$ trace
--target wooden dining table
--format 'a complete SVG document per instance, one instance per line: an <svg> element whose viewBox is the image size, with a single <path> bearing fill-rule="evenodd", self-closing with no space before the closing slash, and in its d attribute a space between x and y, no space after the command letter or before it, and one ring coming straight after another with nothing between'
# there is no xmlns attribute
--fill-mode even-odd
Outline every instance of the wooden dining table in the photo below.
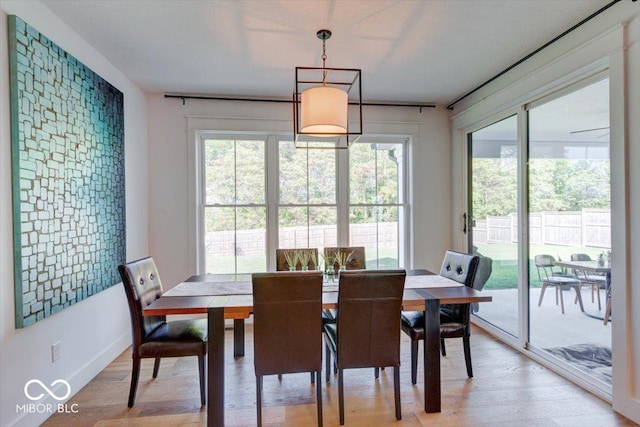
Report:
<svg viewBox="0 0 640 427"><path fill-rule="evenodd" d="M161 297L143 309L143 316L160 315L207 314L208 322L207 401L207 426L224 426L224 375L225 319L234 319L234 356L244 356L244 320L252 314L253 308L251 275L247 274L237 275L215 275L193 276L164 293ZM424 370L424 408L427 413L441 412L440 343L440 304L454 304L492 301L492 297L425 270L407 270L402 310L425 311ZM338 290L338 281L323 283L323 308L337 308Z"/></svg>

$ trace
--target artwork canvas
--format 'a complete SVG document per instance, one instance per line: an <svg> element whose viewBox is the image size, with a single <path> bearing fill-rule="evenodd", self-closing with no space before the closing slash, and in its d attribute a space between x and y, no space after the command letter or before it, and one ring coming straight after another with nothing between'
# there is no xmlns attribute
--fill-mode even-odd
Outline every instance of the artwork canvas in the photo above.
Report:
<svg viewBox="0 0 640 427"><path fill-rule="evenodd" d="M13 14L9 19L9 47L11 124L16 328L26 327L120 282L117 266L126 260L125 219L124 125L123 94L117 89L45 36Z"/></svg>

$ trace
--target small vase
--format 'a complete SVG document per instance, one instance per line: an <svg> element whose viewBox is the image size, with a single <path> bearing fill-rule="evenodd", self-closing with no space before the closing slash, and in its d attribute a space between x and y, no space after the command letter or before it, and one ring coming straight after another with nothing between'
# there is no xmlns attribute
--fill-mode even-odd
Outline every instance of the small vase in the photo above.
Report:
<svg viewBox="0 0 640 427"><path fill-rule="evenodd" d="M301 270L304 271L308 271L308 265L305 265L301 267Z"/></svg>

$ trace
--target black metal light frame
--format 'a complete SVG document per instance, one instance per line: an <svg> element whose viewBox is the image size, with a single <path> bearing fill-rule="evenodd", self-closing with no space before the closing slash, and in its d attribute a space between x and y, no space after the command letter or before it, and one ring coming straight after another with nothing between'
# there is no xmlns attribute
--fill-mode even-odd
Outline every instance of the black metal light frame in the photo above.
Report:
<svg viewBox="0 0 640 427"><path fill-rule="evenodd" d="M296 148L315 149L348 149L351 143L356 142L362 135L362 94L361 69L320 67L295 67L295 86L293 96L293 123L294 141ZM300 128L300 119L301 95L304 90L323 85L336 87L346 91L348 95L347 126L347 131L339 134L327 133L326 137L318 132L302 132ZM349 78L332 80L333 74L341 76L346 76ZM352 126L352 119L357 115L357 126ZM308 78L307 74L314 74L313 78ZM358 112L352 115L352 109ZM353 93L357 90L357 95Z"/></svg>

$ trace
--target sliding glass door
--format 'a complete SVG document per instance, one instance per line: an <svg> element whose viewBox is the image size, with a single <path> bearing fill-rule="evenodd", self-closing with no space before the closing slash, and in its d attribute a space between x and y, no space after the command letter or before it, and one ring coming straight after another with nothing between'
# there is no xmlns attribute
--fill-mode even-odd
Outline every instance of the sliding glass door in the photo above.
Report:
<svg viewBox="0 0 640 427"><path fill-rule="evenodd" d="M485 273L490 268L490 273L484 287L493 297L493 304L481 304L474 308L475 315L481 318L514 336L518 337L518 267L517 192L517 119L515 115L468 134L469 170L469 219L468 224L469 246L473 252L485 258L482 264Z"/></svg>
<svg viewBox="0 0 640 427"><path fill-rule="evenodd" d="M609 130L609 79L602 79L563 95L541 100L528 108L528 185L529 261L534 272L529 279L530 319L529 340L532 345L558 357L562 361L584 367L584 363L608 356L610 363L611 339L611 325L603 322L607 297L605 290L606 280L601 273L558 265L565 262L602 259L601 264L605 267L611 245ZM611 382L610 370L583 368L597 379Z"/></svg>
<svg viewBox="0 0 640 427"><path fill-rule="evenodd" d="M611 387L611 324L605 313L608 300L606 269L611 252L609 129L609 82L606 76L592 78L521 107L521 113L468 133L468 184L469 250L492 259L492 271L483 289L493 295L493 303L479 306L476 316L520 340L523 345L539 353L551 362L587 379L605 391ZM567 263L591 259L590 269L582 269ZM517 224L528 224L527 230L520 230ZM522 337L518 337L518 331L524 331Z"/></svg>

